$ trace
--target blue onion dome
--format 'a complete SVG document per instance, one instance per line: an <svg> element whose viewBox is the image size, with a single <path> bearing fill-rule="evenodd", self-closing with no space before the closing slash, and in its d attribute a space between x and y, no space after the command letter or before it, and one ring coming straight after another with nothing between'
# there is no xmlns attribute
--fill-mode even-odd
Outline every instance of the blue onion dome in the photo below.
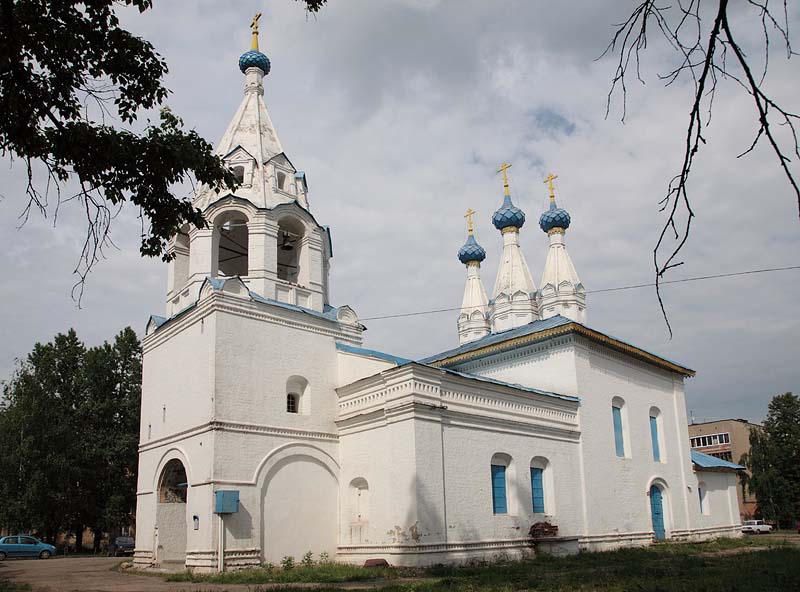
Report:
<svg viewBox="0 0 800 592"><path fill-rule="evenodd" d="M525 215L523 211L514 206L509 195L505 195L503 205L494 214L492 218L493 225L499 230L508 227L512 227L521 228L525 221Z"/></svg>
<svg viewBox="0 0 800 592"><path fill-rule="evenodd" d="M472 234L470 234L465 243L458 251L458 259L464 264L471 262L482 262L486 257L486 252L477 242Z"/></svg>
<svg viewBox="0 0 800 592"><path fill-rule="evenodd" d="M569 227L571 220L570 216L567 211L557 206L554 199L551 199L550 206L541 216L539 221L539 225L542 230L547 233L554 228L560 228L565 230Z"/></svg>
<svg viewBox="0 0 800 592"><path fill-rule="evenodd" d="M239 67L242 73L245 73L248 68L255 67L261 69L265 76L269 73L271 68L270 61L265 54L257 50L250 50L241 55L239 59Z"/></svg>

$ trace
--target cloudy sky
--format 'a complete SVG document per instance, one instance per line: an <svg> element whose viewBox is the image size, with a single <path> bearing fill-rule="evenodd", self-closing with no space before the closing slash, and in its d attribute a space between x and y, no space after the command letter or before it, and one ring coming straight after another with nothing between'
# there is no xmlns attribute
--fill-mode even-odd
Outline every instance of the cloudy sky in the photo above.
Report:
<svg viewBox="0 0 800 592"><path fill-rule="evenodd" d="M288 156L308 174L312 212L334 231L333 305L350 304L362 318L460 306L466 272L454 255L465 238L464 210L476 209L477 238L489 253L482 271L487 290L493 285L502 237L489 222L502 200L502 185L495 171L500 162L509 161L514 201L529 215L520 240L538 284L548 242L535 223L548 201L543 179L550 170L558 174L557 196L574 220L566 236L569 252L589 291L653 281L652 249L664 220L657 204L680 164L692 89L685 81L664 89L656 74L667 71L674 60L663 43L651 43L643 69L647 85L631 84L625 123L620 122L621 102L612 103L612 116L605 118L606 96L615 65L610 59L596 60L632 3L619 1L594 2L385 0L333 0L314 18L291 0L221 2L171 0L144 14L124 12L123 24L152 42L169 63L170 107L211 142L219 140L241 99L243 78L237 67L238 56L249 47L249 19L261 10L261 47L273 62L265 83L267 104ZM699 420L726 416L762 420L771 395L800 388L798 299L800 270L671 285L663 292L675 335L671 341L652 288L588 294L589 325L697 369L697 377L687 381L688 406ZM17 217L24 205L22 167L4 162L0 172L0 238L7 254L0 313L0 378L7 378L31 346L73 326L90 346L110 338L127 324L142 333L148 316L164 312L166 266L138 257L139 225L135 211L122 211L112 230L116 245L90 276L80 310L70 296L84 229L78 212L64 206L57 223L34 215L21 230ZM797 265L800 245L797 205L770 152L763 148L737 161L755 131L752 104L730 83L722 85L690 188L697 217L683 260L670 279ZM456 312L366 322L365 346L418 358L457 345ZM797 112L798 62L774 52L767 89ZM733 21L745 45L755 49L758 39L751 15L741 14ZM800 30L800 13L790 14L794 30Z"/></svg>

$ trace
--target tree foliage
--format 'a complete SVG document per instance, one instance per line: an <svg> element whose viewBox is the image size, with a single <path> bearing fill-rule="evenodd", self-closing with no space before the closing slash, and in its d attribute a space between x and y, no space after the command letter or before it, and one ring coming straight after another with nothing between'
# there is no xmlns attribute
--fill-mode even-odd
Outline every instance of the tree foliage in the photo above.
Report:
<svg viewBox="0 0 800 592"><path fill-rule="evenodd" d="M128 523L135 507L136 478L141 372L141 347L134 330L127 328L117 335L113 343L87 349L73 330L56 336L51 343L37 344L4 388L0 417L0 475L0 524L16 531L36 531L52 541L58 531L72 531L79 537L86 526L99 533L117 530Z"/></svg>
<svg viewBox="0 0 800 592"><path fill-rule="evenodd" d="M163 82L168 66L150 43L121 28L115 10L122 4L144 12L152 7L152 0L58 0L0 0L0 154L21 162L27 173L27 204L23 212L23 222L33 210L57 215L59 206L67 202L77 203L86 219L87 234L78 266L79 287L109 241L112 218L127 201L137 208L142 221L141 254L169 259L168 241L187 222L199 227L206 225L201 212L192 206L192 195L177 196L174 188L184 180L196 181L218 189L235 189L234 177L208 143L193 130L184 130L182 120L164 107L157 122L148 121L142 132L132 129L143 111L162 105L169 93ZM326 0L302 0L310 14L319 11Z"/></svg>
<svg viewBox="0 0 800 592"><path fill-rule="evenodd" d="M800 397L790 393L774 396L770 403L768 414L762 429L752 429L750 435L750 452L741 459L751 474L746 480L745 484L748 490L757 497L759 509L765 519L777 522L783 526L793 527L796 520L800 518Z"/></svg>
<svg viewBox="0 0 800 592"><path fill-rule="evenodd" d="M767 144L790 187L800 214L800 185L797 164L800 159L800 142L796 127L800 121L800 115L779 104L766 90L770 59L776 39L787 60L795 54L791 43L787 0L747 0L739 3L726 0L678 0L672 3L659 3L655 0L644 0L636 5L628 17L619 25L603 55L615 55L616 66L608 99L608 110L615 93L621 93L624 122L629 81L644 82L641 66L642 53L659 38L674 51L675 68L658 76L668 85L687 78L694 90L688 118L680 170L668 183L666 194L659 202L660 208L668 214L653 251L657 295L667 327L672 332L660 292L661 280L667 271L683 264L678 258L689 237L695 215L689 191L689 181L696 156L707 141L707 131L720 82L726 80L749 97L752 107L753 140L749 146L743 146L739 158L751 153L761 141ZM749 54L742 43L754 30L760 39L758 54Z"/></svg>

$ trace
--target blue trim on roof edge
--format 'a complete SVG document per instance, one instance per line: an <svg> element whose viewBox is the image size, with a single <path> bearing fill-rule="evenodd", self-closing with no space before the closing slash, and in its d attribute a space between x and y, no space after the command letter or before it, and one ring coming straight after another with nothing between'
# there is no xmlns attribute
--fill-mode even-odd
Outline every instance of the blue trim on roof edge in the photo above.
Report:
<svg viewBox="0 0 800 592"><path fill-rule="evenodd" d="M372 357L396 363L399 366L414 362L412 360L375 350L367 349L336 342L336 349L345 352Z"/></svg>
<svg viewBox="0 0 800 592"><path fill-rule="evenodd" d="M573 323L625 345L629 346L681 368L694 372L691 368L628 342L579 322L559 315L555 315L546 319L533 321L525 325L497 333L492 333L482 338L443 352L421 359L420 362L425 363L435 362L478 349L490 345L498 344L508 339L527 335Z"/></svg>
<svg viewBox="0 0 800 592"><path fill-rule="evenodd" d="M702 468L722 468L734 470L744 470L746 467L694 450L696 449L691 449L691 459L693 463Z"/></svg>
<svg viewBox="0 0 800 592"><path fill-rule="evenodd" d="M549 396L573 402L580 402L580 398L553 392L528 387L515 383L511 383L473 374L435 366L374 350L367 349L336 342L336 348L341 351L368 356L396 363L397 367L412 364L439 371L456 376L496 385L508 387L519 390L545 396Z"/></svg>

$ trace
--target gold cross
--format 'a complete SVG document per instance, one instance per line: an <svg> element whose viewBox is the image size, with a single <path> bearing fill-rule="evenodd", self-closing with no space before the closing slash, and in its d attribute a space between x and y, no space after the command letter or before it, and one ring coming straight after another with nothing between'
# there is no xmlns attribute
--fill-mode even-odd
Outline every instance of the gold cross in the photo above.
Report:
<svg viewBox="0 0 800 592"><path fill-rule="evenodd" d="M258 22L263 13L258 12L254 17L251 22L250 27L252 30L252 41L251 50L259 50L258 39Z"/></svg>
<svg viewBox="0 0 800 592"><path fill-rule="evenodd" d="M471 209L468 209L465 216L463 216L467 219L468 231L469 235L473 235L473 221L472 217L476 212Z"/></svg>
<svg viewBox="0 0 800 592"><path fill-rule="evenodd" d="M511 167L512 165L508 163L502 163L497 171L498 172L502 172L503 176L504 187L504 191L505 195L509 195L509 187L507 173L507 169Z"/></svg>
<svg viewBox="0 0 800 592"><path fill-rule="evenodd" d="M553 181L559 177L550 172L544 181L544 182L545 184L549 184L549 188L550 196L551 201L555 201L555 195Z"/></svg>

